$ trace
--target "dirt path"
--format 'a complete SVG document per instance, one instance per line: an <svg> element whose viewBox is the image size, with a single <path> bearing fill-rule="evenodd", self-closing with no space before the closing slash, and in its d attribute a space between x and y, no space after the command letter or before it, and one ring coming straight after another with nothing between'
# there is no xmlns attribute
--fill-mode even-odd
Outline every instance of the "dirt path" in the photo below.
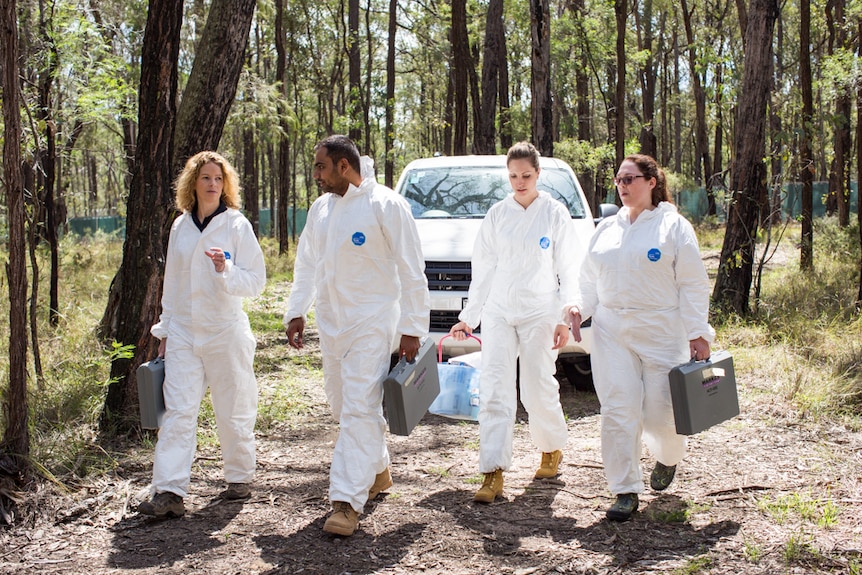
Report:
<svg viewBox="0 0 862 575"><path fill-rule="evenodd" d="M153 450L120 446L113 455L119 462L114 472L63 493L50 483L31 495L16 526L0 530L0 573L93 574L119 573L222 574L380 574L686 573L860 573L862 530L858 512L862 500L862 433L835 422L808 421L786 405L764 381L739 373L742 416L691 438L689 457L681 464L677 480L664 494L645 493L634 520L621 524L605 521L604 511L611 502L600 466L598 402L593 394L577 392L563 380L561 390L570 433L560 480L538 482L531 479L540 457L531 446L522 410L516 427L514 468L506 475L505 499L487 507L471 502L477 484L478 434L476 425L428 415L410 437L389 436L395 485L377 501L368 504L357 535L346 539L330 537L320 530L327 512L328 466L337 430L325 404L315 347L289 359L282 339L276 333L261 341L258 364L262 398L273 396L288 380L304 408L301 415L271 424L259 438L258 473L252 500L230 504L216 498L222 487L218 449L202 444L194 468L186 517L158 522L139 517L133 510L146 493ZM642 463L647 474L653 463L647 455Z"/></svg>

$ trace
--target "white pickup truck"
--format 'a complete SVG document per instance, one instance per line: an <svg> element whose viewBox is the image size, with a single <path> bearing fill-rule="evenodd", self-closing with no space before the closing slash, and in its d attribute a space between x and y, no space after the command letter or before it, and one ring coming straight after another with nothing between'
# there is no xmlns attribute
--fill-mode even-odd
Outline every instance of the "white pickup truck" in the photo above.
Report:
<svg viewBox="0 0 862 575"><path fill-rule="evenodd" d="M405 167L395 188L410 204L422 245L431 300L430 332L433 338L438 342L458 320L458 315L466 303L471 277L471 255L480 224L489 208L511 192L505 155L493 156L444 156L414 160ZM578 179L569 165L559 159L542 157L540 161L541 170L538 186L566 205L572 217L577 266L582 260L596 226ZM569 340L569 344L559 353L558 363L571 383L578 389L592 389L589 358L591 339L589 324L581 329L582 341ZM458 342L448 337L442 346L446 357L466 354L477 350L479 345L474 339ZM602 204L602 217L616 212L616 205ZM481 325L474 334L481 339Z"/></svg>

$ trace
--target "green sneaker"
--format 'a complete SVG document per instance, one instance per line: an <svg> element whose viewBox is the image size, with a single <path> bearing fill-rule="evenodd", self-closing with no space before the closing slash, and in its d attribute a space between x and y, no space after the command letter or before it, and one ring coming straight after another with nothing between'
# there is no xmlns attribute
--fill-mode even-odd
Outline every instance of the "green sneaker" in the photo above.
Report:
<svg viewBox="0 0 862 575"><path fill-rule="evenodd" d="M655 466L651 473L650 480L650 485L653 490L657 491L661 491L665 489L670 485L674 478L676 469L676 466L667 466L657 461Z"/></svg>
<svg viewBox="0 0 862 575"><path fill-rule="evenodd" d="M637 510L639 503L637 493L629 493L627 494L621 494L617 495L616 501L606 512L606 516L609 520L618 521L625 521L629 519L634 511Z"/></svg>

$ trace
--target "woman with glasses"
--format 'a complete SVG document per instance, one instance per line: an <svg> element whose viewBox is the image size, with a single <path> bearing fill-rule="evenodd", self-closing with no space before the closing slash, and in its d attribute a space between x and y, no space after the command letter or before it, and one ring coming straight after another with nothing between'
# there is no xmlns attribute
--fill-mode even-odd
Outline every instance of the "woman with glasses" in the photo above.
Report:
<svg viewBox="0 0 862 575"><path fill-rule="evenodd" d="M567 307L575 340L580 341L580 321L592 317L593 344L591 356L595 388L601 404L601 437L603 462L610 491L617 498L605 514L610 520L626 521L638 507L638 494L645 490L640 463L642 438L656 462L650 477L650 487L657 492L668 488L686 451L686 438L676 433L670 393L668 373L675 366L692 359L707 360L715 333L708 320L710 286L693 227L672 204L664 173L653 158L641 154L628 156L621 164L614 179L623 205L617 215L600 222L580 272L579 297Z"/></svg>

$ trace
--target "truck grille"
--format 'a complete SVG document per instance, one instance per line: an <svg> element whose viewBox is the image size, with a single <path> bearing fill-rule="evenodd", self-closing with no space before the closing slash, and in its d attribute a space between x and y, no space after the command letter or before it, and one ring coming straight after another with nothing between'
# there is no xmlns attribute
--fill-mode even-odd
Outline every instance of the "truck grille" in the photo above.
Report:
<svg viewBox="0 0 862 575"><path fill-rule="evenodd" d="M428 289L432 291L468 291L472 275L470 262L443 262L425 261L425 272L428 282ZM433 321L433 311L432 313L432 323Z"/></svg>

